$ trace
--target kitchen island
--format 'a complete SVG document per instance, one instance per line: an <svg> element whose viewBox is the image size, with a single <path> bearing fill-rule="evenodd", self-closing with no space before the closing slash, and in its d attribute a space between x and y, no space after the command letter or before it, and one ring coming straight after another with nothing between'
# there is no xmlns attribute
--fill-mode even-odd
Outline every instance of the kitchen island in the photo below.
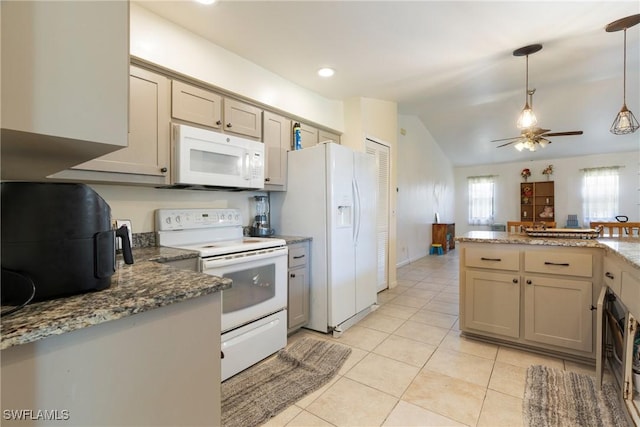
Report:
<svg viewBox="0 0 640 427"><path fill-rule="evenodd" d="M163 263L177 263L197 257L195 253L173 249L153 247L134 249L135 264L129 266L120 261L109 288L101 291L30 304L18 312L2 317L2 397L3 425L218 425L220 417L220 291L231 286L230 280L174 268Z"/></svg>
<svg viewBox="0 0 640 427"><path fill-rule="evenodd" d="M638 276L640 271L640 238L613 238L583 239L531 237L524 234L484 231L475 231L455 238L460 244L460 328L464 335L489 341L507 344L591 363L596 359L596 308L604 277L603 261L606 256L626 266Z"/></svg>

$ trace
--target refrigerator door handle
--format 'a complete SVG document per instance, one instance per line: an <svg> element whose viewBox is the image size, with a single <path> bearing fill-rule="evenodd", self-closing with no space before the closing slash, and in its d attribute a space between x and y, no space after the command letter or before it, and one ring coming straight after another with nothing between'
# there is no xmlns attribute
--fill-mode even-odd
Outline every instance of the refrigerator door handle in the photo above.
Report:
<svg viewBox="0 0 640 427"><path fill-rule="evenodd" d="M358 243L360 230L361 218L361 212L360 193L358 184L357 180L353 179L352 184L353 189L354 193L355 210L354 215L356 219L356 223L354 227L354 244L357 245Z"/></svg>

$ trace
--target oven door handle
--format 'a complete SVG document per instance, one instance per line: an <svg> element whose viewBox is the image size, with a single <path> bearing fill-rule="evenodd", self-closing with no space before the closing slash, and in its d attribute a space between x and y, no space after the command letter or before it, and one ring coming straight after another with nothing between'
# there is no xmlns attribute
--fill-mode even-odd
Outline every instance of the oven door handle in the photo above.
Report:
<svg viewBox="0 0 640 427"><path fill-rule="evenodd" d="M201 262L203 273L208 270L244 262L255 261L278 257L282 256L286 256L288 252L287 247L281 247L265 250L261 250L256 253L233 254L225 256L218 257L211 259L203 259Z"/></svg>

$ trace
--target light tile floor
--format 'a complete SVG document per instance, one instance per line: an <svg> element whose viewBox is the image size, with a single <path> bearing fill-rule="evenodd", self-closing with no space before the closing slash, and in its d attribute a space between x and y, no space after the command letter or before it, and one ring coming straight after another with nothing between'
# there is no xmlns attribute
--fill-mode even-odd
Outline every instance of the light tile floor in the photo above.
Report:
<svg viewBox="0 0 640 427"><path fill-rule="evenodd" d="M350 346L353 351L337 376L319 390L305 397L270 420L265 426L516 426L523 425L522 410L526 369L530 364L540 364L595 375L594 367L461 337L458 327L458 256L455 250L443 256L428 256L398 269L398 287L378 294L380 308L349 329L339 338L304 329L289 337L289 343L304 336L326 339Z"/></svg>

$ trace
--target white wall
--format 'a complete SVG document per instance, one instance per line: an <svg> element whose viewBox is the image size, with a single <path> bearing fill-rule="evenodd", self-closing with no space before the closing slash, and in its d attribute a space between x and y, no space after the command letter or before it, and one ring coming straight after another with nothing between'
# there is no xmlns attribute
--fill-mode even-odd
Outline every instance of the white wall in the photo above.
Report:
<svg viewBox="0 0 640 427"><path fill-rule="evenodd" d="M454 213L454 173L452 165L420 120L413 116L399 115L398 127L405 130L405 135L398 134L397 165L397 266L403 265L427 255L431 242L431 227L436 212L440 213L440 223L456 221ZM456 235L460 232L456 223Z"/></svg>
<svg viewBox="0 0 640 427"><path fill-rule="evenodd" d="M619 214L628 216L630 221L640 221L640 152L617 153L556 159L551 161L530 161L455 168L455 187L456 197L455 206L456 234L460 235L471 230L488 229L487 226L468 226L468 202L467 177L481 175L497 175L496 196L496 223L505 223L510 220L515 221L519 219L520 206L519 199L520 189L519 184L523 181L520 175L522 169L529 168L532 174L528 182L545 181L546 177L541 172L547 166L552 163L554 171L550 178L554 181L556 222L558 227L565 227L568 214L577 214L581 227L589 227L582 223L582 203L581 198L582 174L580 169L593 167L612 166L624 166L620 170L620 205Z"/></svg>

